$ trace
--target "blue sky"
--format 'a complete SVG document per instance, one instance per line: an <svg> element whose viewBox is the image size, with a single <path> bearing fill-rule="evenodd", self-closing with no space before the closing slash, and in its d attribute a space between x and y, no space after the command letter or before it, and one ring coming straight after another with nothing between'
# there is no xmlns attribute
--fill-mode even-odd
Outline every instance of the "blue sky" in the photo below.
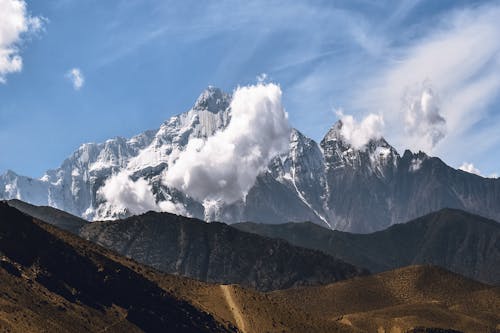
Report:
<svg viewBox="0 0 500 333"><path fill-rule="evenodd" d="M24 4L24 24L14 34L0 14L0 80L6 81L0 84L0 172L10 169L22 174L39 178L46 169L54 168L82 143L103 141L114 136L128 137L148 129L156 128L169 117L188 110L205 86L214 85L230 92L237 86L256 82L258 74L267 73L268 80L282 85L284 102L292 125L318 141L339 117L353 116L353 131L380 132L402 153L404 149L423 150L455 167L469 162L485 176L500 172L500 1L494 1L275 1L244 1L50 0L40 1L0 0L0 12L13 2ZM2 53L10 52L10 67L2 63ZM22 58L22 68L12 62L14 56ZM72 78L81 75L82 81L76 85ZM370 119L380 119L375 130Z"/></svg>

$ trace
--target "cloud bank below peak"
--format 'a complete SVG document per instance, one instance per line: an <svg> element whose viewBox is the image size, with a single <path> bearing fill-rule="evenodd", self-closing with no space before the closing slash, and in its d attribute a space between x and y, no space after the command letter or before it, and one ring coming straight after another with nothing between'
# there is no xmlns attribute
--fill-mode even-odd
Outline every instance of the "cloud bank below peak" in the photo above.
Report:
<svg viewBox="0 0 500 333"><path fill-rule="evenodd" d="M207 211L213 211L222 203L230 204L244 198L255 182L258 175L267 168L272 158L288 150L291 129L288 122L288 116L282 104L282 90L277 84L261 82L255 85L240 87L235 90L230 105L231 119L227 127L204 139L194 137L190 138L185 149L178 154L171 155L168 169L160 175L162 183L171 188L175 188L202 203ZM183 215L187 214L186 207L169 197L164 200L156 201L151 184L144 178L134 178L130 171L124 170L111 176L97 194L106 202L102 209L107 212L112 211L135 214L139 214L150 210L157 211L164 211Z"/></svg>
<svg viewBox="0 0 500 333"><path fill-rule="evenodd" d="M147 180L140 178L133 180L130 173L126 171L122 171L108 178L103 187L99 189L98 196L102 198L106 201L106 209L113 211L127 212L134 215L140 214L149 211L160 211L189 216L188 212L182 204L176 203L166 200L157 202L153 193L152 187Z"/></svg>

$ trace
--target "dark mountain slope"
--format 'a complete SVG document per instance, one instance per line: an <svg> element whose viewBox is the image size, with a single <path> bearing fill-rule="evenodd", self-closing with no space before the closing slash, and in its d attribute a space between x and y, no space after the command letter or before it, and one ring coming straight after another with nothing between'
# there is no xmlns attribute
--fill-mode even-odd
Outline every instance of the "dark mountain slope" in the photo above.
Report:
<svg viewBox="0 0 500 333"><path fill-rule="evenodd" d="M42 221L47 221L51 224L75 234L77 234L82 226L88 223L88 221L70 214L64 211L48 206L36 206L16 199L6 201L8 205L17 209L22 212L35 218Z"/></svg>
<svg viewBox="0 0 500 333"><path fill-rule="evenodd" d="M187 302L168 293L152 281L107 256L103 250L93 244L76 240L74 236L56 231L50 226L38 221L0 201L0 276L2 277L0 285L0 326L9 331L110 331L153 332L164 331L187 332L221 332L229 330L205 312L201 311Z"/></svg>
<svg viewBox="0 0 500 333"><path fill-rule="evenodd" d="M471 278L491 284L500 284L500 226L497 222L475 215L458 210L450 209L443 209L407 223L394 225L385 230L369 234L354 234L326 229L311 223L290 223L278 225L270 225L250 223L235 224L231 226L244 231L257 233L264 236L284 239L295 245L319 250L375 272L385 271L414 264L430 264L437 265Z"/></svg>
<svg viewBox="0 0 500 333"><path fill-rule="evenodd" d="M210 223L166 213L149 213L123 220L98 222L89 223L77 217L47 206L35 206L16 200L9 200L9 205L18 207L27 213L38 217L46 222L75 233L84 238L167 273L173 273L209 282L238 283L262 290L281 289L298 285L323 284L365 273L364 271L318 252L290 246L287 242L270 239L238 231L220 223Z"/></svg>
<svg viewBox="0 0 500 333"><path fill-rule="evenodd" d="M240 231L221 223L208 223L195 219L191 219L167 213L151 212L121 220L89 223L81 229L80 235L86 239L164 272L177 274L209 282L228 283L235 283L265 291L304 285L325 284L367 273L365 271L318 251L292 246L286 241L268 238Z"/></svg>

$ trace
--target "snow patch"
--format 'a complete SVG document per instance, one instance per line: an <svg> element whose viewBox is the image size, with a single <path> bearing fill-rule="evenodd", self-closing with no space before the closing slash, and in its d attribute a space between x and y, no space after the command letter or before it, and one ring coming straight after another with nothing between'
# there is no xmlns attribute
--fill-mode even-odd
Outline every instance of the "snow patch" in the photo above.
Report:
<svg viewBox="0 0 500 333"><path fill-rule="evenodd" d="M416 159L411 160L410 164L409 169L410 172L414 172L418 171L421 167L423 162L423 160L419 158L414 158Z"/></svg>

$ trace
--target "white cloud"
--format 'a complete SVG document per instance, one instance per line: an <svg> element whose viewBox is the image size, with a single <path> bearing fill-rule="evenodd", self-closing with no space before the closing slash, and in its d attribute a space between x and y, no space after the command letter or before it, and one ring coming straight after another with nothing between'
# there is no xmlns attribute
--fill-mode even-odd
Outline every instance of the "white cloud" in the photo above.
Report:
<svg viewBox="0 0 500 333"><path fill-rule="evenodd" d="M475 167L472 163L464 162L458 169L462 170L463 171L481 176L481 174L480 170Z"/></svg>
<svg viewBox="0 0 500 333"><path fill-rule="evenodd" d="M439 102L437 97L431 88L425 84L415 91L409 91L405 97L406 110L404 116L405 133L413 137L417 137L428 150L433 148L439 141L445 137L446 133L446 122L440 113L440 109Z"/></svg>
<svg viewBox="0 0 500 333"><path fill-rule="evenodd" d="M483 175L478 168L475 167L473 163L464 162L458 169L463 171L477 175L482 177L491 178L498 178L498 174L495 173L491 174L488 176Z"/></svg>
<svg viewBox="0 0 500 333"><path fill-rule="evenodd" d="M368 142L372 139L377 139L381 138L384 126L384 121L382 115L370 114L365 117L359 122L351 115L346 115L340 110L336 112L338 117L342 121L341 134L345 140L357 149L363 149Z"/></svg>
<svg viewBox="0 0 500 333"><path fill-rule="evenodd" d="M126 170L114 175L107 180L102 188L99 188L98 195L107 201L107 204L111 206L113 210L122 211L127 211L134 215L140 214L149 211L160 211L173 213L188 216L185 207L181 204L168 201L161 201L157 203L153 193L151 185L144 179L140 178L134 181Z"/></svg>
<svg viewBox="0 0 500 333"><path fill-rule="evenodd" d="M164 183L180 190L201 202L208 203L216 201L231 203L243 198L254 183L259 173L266 169L271 159L278 154L287 150L289 142L289 131L288 116L283 108L281 100L282 94L280 87L274 84L260 84L236 89L231 104L231 120L228 127L205 140L197 139L191 139L186 148L175 162L168 163L172 166L164 174Z"/></svg>
<svg viewBox="0 0 500 333"><path fill-rule="evenodd" d="M83 86L85 82L85 80L84 76L82 72L79 68L72 68L66 73L66 77L71 81L74 89L76 90L80 90Z"/></svg>
<svg viewBox="0 0 500 333"><path fill-rule="evenodd" d="M288 149L290 128L288 122L288 117L281 103L281 89L276 84L260 84L236 89L231 104L231 120L228 127L205 140L191 139L186 148L175 161L169 161L171 166L163 176L164 184L178 189L203 203L208 210L221 203L231 203L243 198L254 183L258 174L265 170L272 158ZM182 204L167 201L156 202L151 186L143 177L133 181L129 172L123 171L109 178L97 194L106 201L105 205L110 209L137 214L151 210L156 211L164 211L184 215L188 213Z"/></svg>
<svg viewBox="0 0 500 333"><path fill-rule="evenodd" d="M7 75L13 73L22 71L23 63L19 47L22 42L24 37L42 30L44 18L40 17L33 17L28 14L25 0L0 0L0 83L5 83Z"/></svg>
<svg viewBox="0 0 500 333"><path fill-rule="evenodd" d="M417 39L412 45L392 50L393 58L387 60L387 65L383 66L373 79L367 81L366 85L353 100L360 101L354 106L364 110L369 110L383 113L387 131L386 136L400 149L408 148L447 155L462 153L456 143L461 141L467 131L487 114L489 104L499 96L500 86L500 5L476 7L456 11L447 15L423 38ZM416 92L408 95L408 91ZM432 84L431 90L428 83Z"/></svg>
<svg viewBox="0 0 500 333"><path fill-rule="evenodd" d="M258 83L263 83L267 80L268 76L266 73L262 73L258 75L257 76L256 78Z"/></svg>

